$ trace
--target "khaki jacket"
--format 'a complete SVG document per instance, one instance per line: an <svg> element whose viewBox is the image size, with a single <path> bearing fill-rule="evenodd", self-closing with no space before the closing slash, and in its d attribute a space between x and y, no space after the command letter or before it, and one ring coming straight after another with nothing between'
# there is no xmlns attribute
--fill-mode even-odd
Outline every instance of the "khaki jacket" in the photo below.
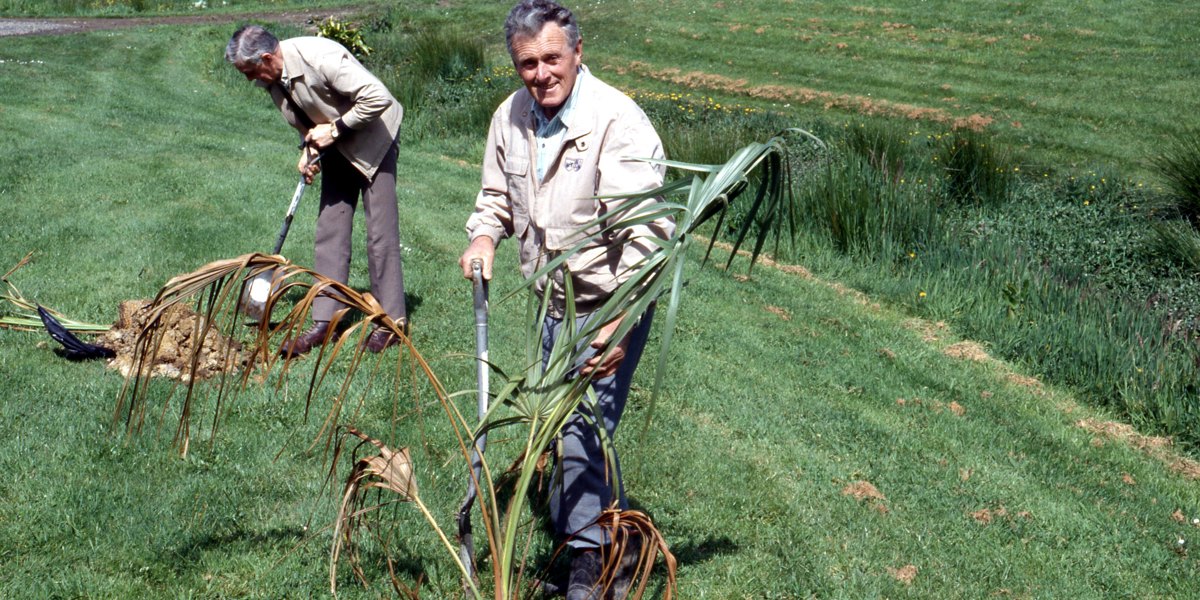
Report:
<svg viewBox="0 0 1200 600"><path fill-rule="evenodd" d="M285 67L285 74L292 98L314 124L332 123L340 118L350 130L339 137L334 146L350 163L368 179L372 178L398 134L403 116L403 108L379 79L372 74L343 46L331 40L317 37L300 37L280 41L280 47ZM282 84L263 85L267 88L274 102L290 124L304 136L308 129L294 113L286 99Z"/></svg>
<svg viewBox="0 0 1200 600"><path fill-rule="evenodd" d="M475 210L465 226L470 239L486 234L496 242L507 237L517 238L522 273L527 279L549 258L585 239L590 240L568 263L573 276L576 307L581 315L592 311L632 274L629 269L658 248L651 238L667 239L675 227L670 217L599 236L600 225L581 232L581 226L612 210L626 200L595 198L610 195L632 195L662 186L665 167L632 158L664 158L661 142L651 123L633 100L583 70L579 80L586 79L573 108L564 121L568 132L540 184L536 177L535 124L532 98L524 87L508 98L493 115L483 161L481 190L477 196ZM551 299L551 314L562 316L565 302L560 272ZM543 279L534 288L543 295L547 282Z"/></svg>

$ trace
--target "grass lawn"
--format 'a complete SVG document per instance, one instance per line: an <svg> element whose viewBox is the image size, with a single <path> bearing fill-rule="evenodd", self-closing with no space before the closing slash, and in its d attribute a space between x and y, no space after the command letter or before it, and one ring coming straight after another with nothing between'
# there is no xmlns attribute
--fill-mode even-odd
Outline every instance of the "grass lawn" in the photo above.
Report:
<svg viewBox="0 0 1200 600"><path fill-rule="evenodd" d="M651 372L642 368L619 440L632 501L655 519L679 561L679 598L1050 597L1185 598L1199 594L1197 556L1178 542L1196 537L1200 505L1195 464L1121 428L1106 415L995 360L950 330L796 270L758 266L750 279L701 264L695 257L664 392L645 432ZM186 459L169 448L181 397L163 382L151 391L155 409L141 435L127 436L113 412L124 380L98 363L72 364L55 355L44 332L0 332L0 472L0 597L278 598L326 595L331 521L340 481L325 483L325 448L310 446L329 401L322 395L304 419L305 370L249 385L227 407L212 445L206 420ZM261 93L220 60L230 25L189 25L6 39L0 49L0 132L11 146L0 159L0 201L9 209L0 227L0 264L11 266L32 250L34 260L11 277L27 296L82 320L110 322L120 300L150 297L171 277L216 259L270 249L295 181L295 138ZM603 76L628 87L677 89L672 69L747 80L745 85L700 91L746 102L794 104L799 125L821 104L769 99L745 90L772 84L937 108L952 116L991 115L1005 136L1054 164L1136 160L1195 109L1194 98L1159 87L1178 77L1189 8L1137 1L1112 18L1059 3L1019 5L895 2L888 8L727 1L720 3L610 1L581 7L589 61ZM415 343L450 391L473 387L470 290L455 266L477 183L482 132L402 144L399 172L402 238ZM358 426L398 447L411 447L423 495L448 530L466 476L435 398L402 374L394 396L385 383L362 397ZM458 573L418 513L402 504L391 508L401 540L391 549L403 579L423 578L422 598L456 597ZM496 37L503 5L403 3L394 36L451 24ZM525 306L514 300L493 307L493 358L513 365ZM302 264L311 263L314 193L303 202L283 253ZM368 562L371 590L359 587L342 564L339 597L377 597L388 592L385 574ZM505 246L493 297L517 285L511 244ZM1109 45L1125 58L1110 71L1085 67ZM495 435L489 449L498 465L518 442ZM912 58L919 85L885 59L898 53ZM1121 72L1147 78L1138 97L1119 83ZM351 284L367 286L365 258L356 255ZM548 548L538 541L533 564L544 567ZM1063 71L1063 58L1081 56L1079 71ZM784 66L770 48L795 47ZM198 414L213 415L212 397L204 397Z"/></svg>

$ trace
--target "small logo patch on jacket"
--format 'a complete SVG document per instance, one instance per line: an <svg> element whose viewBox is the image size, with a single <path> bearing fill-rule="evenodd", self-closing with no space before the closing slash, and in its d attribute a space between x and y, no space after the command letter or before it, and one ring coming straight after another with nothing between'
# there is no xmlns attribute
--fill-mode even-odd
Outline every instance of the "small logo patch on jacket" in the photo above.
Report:
<svg viewBox="0 0 1200 600"><path fill-rule="evenodd" d="M582 162L580 158L569 158L565 160L564 165L565 170L571 172L577 172L581 170L582 166Z"/></svg>

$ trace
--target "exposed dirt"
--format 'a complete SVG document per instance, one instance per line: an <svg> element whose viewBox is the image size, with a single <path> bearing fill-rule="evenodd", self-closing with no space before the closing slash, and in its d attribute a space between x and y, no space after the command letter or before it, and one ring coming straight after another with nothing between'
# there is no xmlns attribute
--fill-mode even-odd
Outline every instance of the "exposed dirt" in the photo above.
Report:
<svg viewBox="0 0 1200 600"><path fill-rule="evenodd" d="M242 366L247 361L242 345L210 328L201 339L200 334L204 326L204 317L184 305L176 304L163 313L159 323L157 348L149 367L151 375L187 381L193 378L204 379ZM116 351L117 355L107 365L128 377L133 371L138 359L137 337L147 325L148 315L142 309L150 304L150 300L131 300L120 303L118 320L109 331L102 335L98 343Z"/></svg>
<svg viewBox="0 0 1200 600"><path fill-rule="evenodd" d="M252 21L271 21L299 25L314 25L332 16L342 20L356 11L350 8L338 8L266 13L179 15L175 16L120 18L0 18L0 36L37 35L55 35L133 27L157 25L238 23Z"/></svg>
<svg viewBox="0 0 1200 600"><path fill-rule="evenodd" d="M952 358L964 359L979 362L984 362L989 361L990 357L980 344L976 342L967 340L950 345L943 350L944 354Z"/></svg>
<svg viewBox="0 0 1200 600"><path fill-rule="evenodd" d="M918 568L915 566L910 564L899 568L888 567L887 570L889 574L896 580L906 585L911 585L918 574Z"/></svg>
<svg viewBox="0 0 1200 600"><path fill-rule="evenodd" d="M843 488L841 492L844 496L849 496L859 501L864 502L869 505L882 514L887 514L890 512L885 503L887 498L872 484L864 480L860 480L852 483Z"/></svg>

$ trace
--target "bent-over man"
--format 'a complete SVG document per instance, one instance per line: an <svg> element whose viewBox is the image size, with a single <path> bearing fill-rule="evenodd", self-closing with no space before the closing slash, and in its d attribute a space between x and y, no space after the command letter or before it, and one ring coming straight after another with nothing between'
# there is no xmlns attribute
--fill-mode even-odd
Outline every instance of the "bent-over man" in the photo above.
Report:
<svg viewBox="0 0 1200 600"><path fill-rule="evenodd" d="M238 28L228 43L225 56L249 80L266 89L288 123L300 132L302 147L298 169L309 184L317 172L324 171L315 238L314 271L344 284L349 280L353 218L361 196L367 228L367 250L371 292L392 319L407 329L407 321L399 236L396 172L399 132L404 109L379 79L369 72L343 45L321 37L297 37L281 41L261 26L249 25ZM332 297L321 296L313 302L311 329L285 342L281 350L285 356L304 354L328 339L330 320L343 305ZM400 342L385 329L378 328L368 337L365 348L376 353Z"/></svg>

